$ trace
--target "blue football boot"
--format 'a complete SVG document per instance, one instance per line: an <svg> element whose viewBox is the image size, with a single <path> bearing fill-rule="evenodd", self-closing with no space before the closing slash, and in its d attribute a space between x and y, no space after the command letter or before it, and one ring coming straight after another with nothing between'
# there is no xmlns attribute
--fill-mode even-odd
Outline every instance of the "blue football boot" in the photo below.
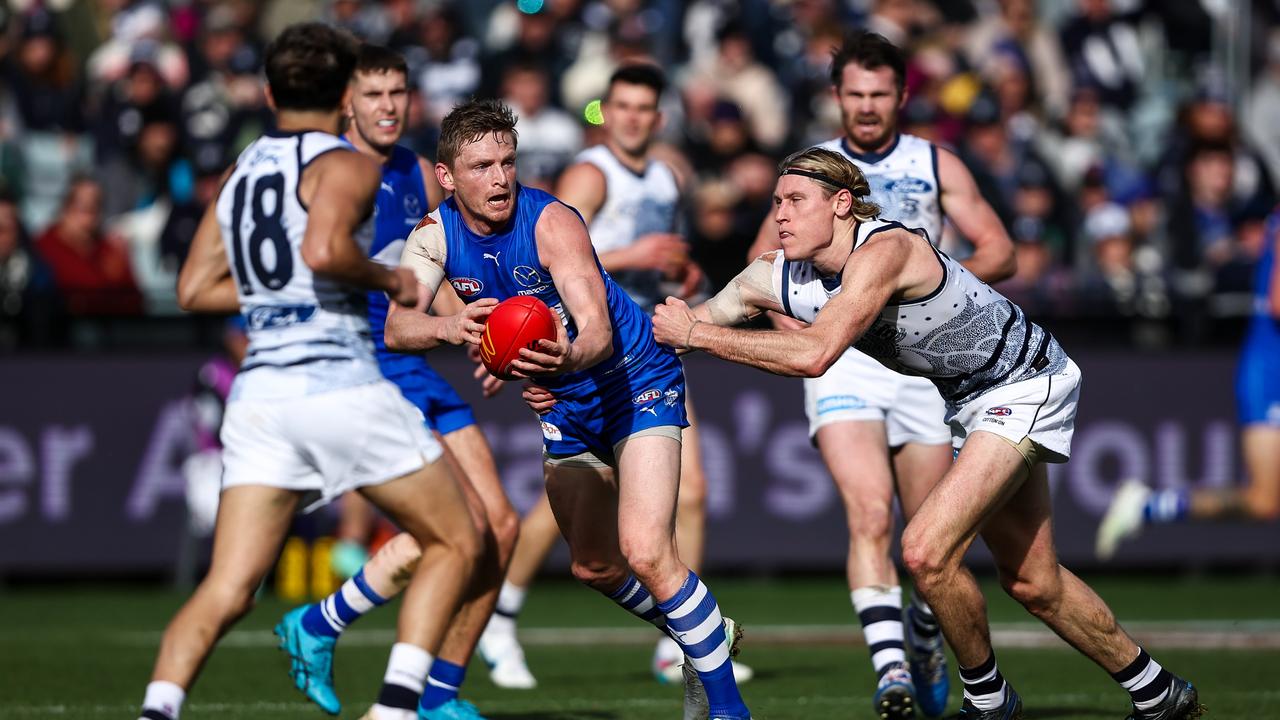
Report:
<svg viewBox="0 0 1280 720"><path fill-rule="evenodd" d="M335 715L339 714L341 705L333 686L332 662L336 638L313 635L303 627L302 619L309 606L301 606L287 613L275 627L274 632L280 639L279 648L290 654L291 662L289 674L297 688L326 712Z"/></svg>
<svg viewBox="0 0 1280 720"><path fill-rule="evenodd" d="M458 698L455 698L435 708L428 709L418 706L418 716L420 720L485 720L479 713L478 710L472 703Z"/></svg>
<svg viewBox="0 0 1280 720"><path fill-rule="evenodd" d="M908 656L917 705L927 717L939 717L945 712L949 691L949 678L943 638L940 633L930 640L916 637L913 630L913 620L916 609L909 605L905 613L904 626Z"/></svg>

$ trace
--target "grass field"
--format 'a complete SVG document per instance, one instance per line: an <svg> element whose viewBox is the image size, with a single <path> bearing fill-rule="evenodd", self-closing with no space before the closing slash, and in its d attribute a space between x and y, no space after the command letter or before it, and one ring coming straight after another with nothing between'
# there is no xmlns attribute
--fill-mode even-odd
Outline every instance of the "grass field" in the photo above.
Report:
<svg viewBox="0 0 1280 720"><path fill-rule="evenodd" d="M134 718L161 629L183 598L179 593L128 586L9 588L0 595L0 718ZM1280 718L1280 579L1257 577L1186 578L1109 576L1093 580L1097 589L1160 662L1197 683L1212 718ZM598 596L568 582L546 582L532 593L522 619L528 659L541 684L535 691L501 691L490 684L482 664L474 663L464 693L493 720L644 720L680 717L680 689L657 685L647 672L654 634ZM870 718L871 671L841 579L835 577L768 580L712 579L710 583L726 611L748 628L741 659L756 668L757 678L742 689L757 719L772 720L807 718ZM1105 674L1044 631L989 583L987 588L1000 665L1026 702L1026 718L1125 718L1127 698ZM274 649L270 628L287 606L266 597L216 651L182 715L183 720L324 718L288 684L285 657ZM337 684L347 718L358 717L375 696L393 634L395 607L387 607L359 622L338 645ZM960 705L953 672L952 714Z"/></svg>

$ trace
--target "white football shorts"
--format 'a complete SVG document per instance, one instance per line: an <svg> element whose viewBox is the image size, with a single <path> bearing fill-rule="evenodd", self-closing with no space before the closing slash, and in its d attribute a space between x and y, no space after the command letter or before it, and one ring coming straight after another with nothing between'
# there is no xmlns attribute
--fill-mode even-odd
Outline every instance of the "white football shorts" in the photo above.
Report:
<svg viewBox="0 0 1280 720"><path fill-rule="evenodd" d="M884 422L890 447L897 447L906 443L945 444L951 441L952 434L945 421L946 406L936 387L928 379L900 374L887 368L862 352L849 348L822 377L804 379L805 407L811 439L815 437L820 426L838 422L874 420Z"/></svg>
<svg viewBox="0 0 1280 720"><path fill-rule="evenodd" d="M1002 436L1016 446L1028 439L1047 452L1038 454L1046 462L1065 463L1069 458L1081 383L1081 371L1069 358L1065 367L1060 372L1002 386L981 395L947 415L953 434L953 447L959 450L970 433L986 431Z"/></svg>
<svg viewBox="0 0 1280 720"><path fill-rule="evenodd" d="M286 400L233 400L228 403L220 435L223 446L223 489L239 485L262 485L319 494L319 499L305 507L308 512L355 488L382 483L407 475L440 458L443 450L426 428L422 412L407 401L390 381L379 381Z"/></svg>

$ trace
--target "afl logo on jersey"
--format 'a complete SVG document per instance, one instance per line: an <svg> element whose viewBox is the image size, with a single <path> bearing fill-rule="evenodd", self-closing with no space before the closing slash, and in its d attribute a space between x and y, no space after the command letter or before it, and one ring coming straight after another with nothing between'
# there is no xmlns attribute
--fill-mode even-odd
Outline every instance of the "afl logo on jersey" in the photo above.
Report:
<svg viewBox="0 0 1280 720"><path fill-rule="evenodd" d="M538 270L526 265L519 265L512 269L512 276L518 283L527 288L545 284L545 281Z"/></svg>
<svg viewBox="0 0 1280 720"><path fill-rule="evenodd" d="M906 194L916 194L933 192L933 185L924 179L907 176L896 180L892 180L886 184L886 189L891 192Z"/></svg>
<svg viewBox="0 0 1280 720"><path fill-rule="evenodd" d="M663 396L663 392L658 389L649 389L637 395L633 400L633 404L640 405L652 401L657 400Z"/></svg>
<svg viewBox="0 0 1280 720"><path fill-rule="evenodd" d="M998 407L993 407L986 410L986 414L990 416L1005 417L1010 416L1014 413L1011 408L1003 406L996 406Z"/></svg>
<svg viewBox="0 0 1280 720"><path fill-rule="evenodd" d="M460 296L465 297L471 297L480 293L483 289L483 283L477 279L466 277L451 279L451 285Z"/></svg>

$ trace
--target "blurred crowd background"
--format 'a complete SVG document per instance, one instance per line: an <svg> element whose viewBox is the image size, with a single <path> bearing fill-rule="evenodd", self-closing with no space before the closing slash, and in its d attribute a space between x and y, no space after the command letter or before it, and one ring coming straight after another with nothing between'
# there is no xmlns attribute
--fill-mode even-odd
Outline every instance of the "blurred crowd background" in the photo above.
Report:
<svg viewBox="0 0 1280 720"><path fill-rule="evenodd" d="M1018 271L1000 289L1034 314L1098 340L1157 347L1232 341L1248 311L1252 270L1280 184L1280 1L1268 0L496 0L7 0L0 17L0 349L159 347L218 342L219 324L183 316L175 301L175 277L204 207L216 193L219 175L271 122L262 91L261 60L264 44L290 22L320 18L406 54L413 88L406 144L432 158L439 120L455 103L474 95L504 97L518 113L521 182L547 188L580 149L597 141L598 100L614 67L629 59L652 58L670 73L662 154L689 179L684 227L695 257L716 287L737 273L769 207L777 160L787 152L840 135L839 113L828 88L830 51L846 28L866 27L881 33L910 53L903 129L957 150L1018 245ZM943 247L962 258L966 241L949 235Z"/></svg>

